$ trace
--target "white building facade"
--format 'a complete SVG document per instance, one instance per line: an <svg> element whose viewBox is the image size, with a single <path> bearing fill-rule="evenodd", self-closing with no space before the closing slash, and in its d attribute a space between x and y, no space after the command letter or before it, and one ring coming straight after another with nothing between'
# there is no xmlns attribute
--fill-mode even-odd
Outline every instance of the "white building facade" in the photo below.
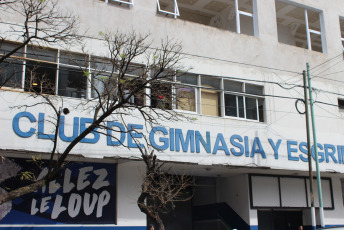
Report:
<svg viewBox="0 0 344 230"><path fill-rule="evenodd" d="M6 70L14 75L13 81L7 83L0 91L1 155L7 158L1 162L1 193L16 188L13 176L26 170L33 156L46 159L53 146L50 139L53 134L51 124L53 112L50 107L43 105L24 107L20 105L36 105L37 99L29 96L27 85L30 80L28 72L34 64L48 72L48 80L56 85L54 91L44 92L64 97L63 106L72 112L64 117L60 126L58 151L62 151L66 145L85 128L92 118L88 110L79 106L81 101L95 96L76 64L69 62L70 55L82 59L85 52L95 57L107 57L106 50L99 35L109 30L130 31L150 35L152 48L158 47L161 39L171 38L183 45L184 65L191 68L186 75L173 79L190 91L190 98L185 106L174 105L170 108L193 119L174 122L163 121L158 125L149 128L136 113L120 118L115 114L107 119L106 124L121 130L130 127L143 132L135 137L140 143L146 138L157 151L158 158L174 173L194 176L194 196L190 201L178 204L175 210L166 219L166 229L215 229L261 230L266 229L296 229L301 225L311 230L310 197L305 116L297 111L304 111L304 105L300 101L304 96L302 72L309 62L313 88L314 106L323 197L325 226L344 225L344 132L341 128L344 123L344 82L343 78L344 2L337 0L327 1L293 0L107 0L60 0L59 5L74 12L79 17L81 29L85 34L86 51L77 46L66 48L55 46L34 53L35 47L27 47L14 54L17 59ZM69 165L62 179L22 199L17 199L0 206L0 226L4 229L86 228L115 229L145 229L149 221L137 206L144 169L137 146L129 134L119 133L116 139L93 132L74 148L67 161L76 163ZM6 39L1 45L1 56L20 43L7 31L22 24L19 16L3 14L0 29ZM314 182L315 206L319 207L316 177ZM37 168L37 175L43 176L45 171ZM317 225L320 225L319 212L316 208ZM121 147L121 142L131 148ZM88 66L91 74L94 67Z"/></svg>

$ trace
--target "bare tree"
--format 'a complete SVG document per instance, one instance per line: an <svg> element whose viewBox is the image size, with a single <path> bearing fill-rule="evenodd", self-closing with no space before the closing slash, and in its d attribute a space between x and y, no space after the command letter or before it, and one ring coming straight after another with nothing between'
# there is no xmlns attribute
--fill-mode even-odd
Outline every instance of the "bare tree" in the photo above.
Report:
<svg viewBox="0 0 344 230"><path fill-rule="evenodd" d="M145 151L142 151L142 157L147 168L146 173L141 188L141 193L137 202L140 209L143 212L157 223L159 230L164 230L165 228L162 218L164 214L168 213L175 208L176 202L184 202L190 200L193 194L192 187L193 189L193 177L185 175L171 175L160 169L164 164L159 163L153 149L150 154Z"/></svg>
<svg viewBox="0 0 344 230"><path fill-rule="evenodd" d="M42 104L49 105L54 111L54 124L55 134L52 139L54 144L50 156L48 173L43 179L36 181L29 185L12 191L6 194L0 195L0 204L36 190L59 177L64 169L66 158L82 139L92 132L109 135L109 128L114 134L119 130L106 126L106 121L113 116L120 118L134 113L141 117L149 128L163 121L175 121L188 118L176 112L172 109L174 105L185 101L182 95L175 93L179 86L172 81L178 72L175 71L184 69L181 62L183 58L180 45L170 40L162 41L160 47L153 49L148 41L148 35L141 35L134 32L128 33L115 32L104 35L104 40L109 52L109 58L95 57L90 60L96 68L90 73L88 68L79 66L90 86L92 98L80 100L79 107L92 113L93 120L87 128L76 137L61 151L57 150L59 127L62 114L69 114L69 109L61 107L65 98L49 94L50 86L45 83L45 75L41 75L39 87L27 90L32 92L31 96L36 98L37 103L33 105L21 105L25 108ZM143 181L141 194L138 200L138 205L141 211L145 213L158 223L160 230L164 230L161 215L174 208L175 202L189 200L192 195L189 189L192 184L192 178L185 176L172 176L161 170L161 165L153 151L147 151L152 148L144 136L145 143L139 143L133 134L139 131L127 127L126 131L120 131L130 133L140 150L142 159L146 166L147 171ZM34 68L30 79L36 78ZM116 139L116 134L111 137ZM124 126L127 123L123 120Z"/></svg>
<svg viewBox="0 0 344 230"><path fill-rule="evenodd" d="M79 23L77 17L70 12L60 8L57 0L4 0L0 2L0 11L6 12L6 14L13 14L22 21L16 25L12 24L11 23L9 31L6 32L7 37L0 36L0 50L3 50L7 52L0 52L0 88L6 85L12 79L14 75L13 70L10 74L6 69L8 66L16 62L15 54L29 44L33 44L41 46L57 43L71 44L80 40L82 36L78 35L78 25ZM20 41L19 44L9 48L3 47L3 42L9 38Z"/></svg>

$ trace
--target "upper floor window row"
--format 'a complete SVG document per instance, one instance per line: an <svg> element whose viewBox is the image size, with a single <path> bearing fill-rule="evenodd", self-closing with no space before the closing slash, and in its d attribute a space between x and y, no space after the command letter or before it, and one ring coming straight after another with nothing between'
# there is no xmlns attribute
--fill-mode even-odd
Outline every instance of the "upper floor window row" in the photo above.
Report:
<svg viewBox="0 0 344 230"><path fill-rule="evenodd" d="M116 77L117 73L109 59L82 54L50 49L29 46L20 50L0 64L0 85L3 86L21 89L28 92L33 92L41 94L49 94L69 97L90 99L95 98L99 95L111 95L111 92L116 91ZM263 86L236 81L222 77L209 76L186 73L179 73L179 71L170 70L163 74L163 80L155 80L129 98L129 103L133 105L167 109L174 109L212 116L233 117L264 122L264 101ZM149 72L145 71L145 66L131 63L125 73L125 77L129 81L122 82L124 94L129 93L133 85L145 79ZM2 42L0 49L1 56L17 47L16 43Z"/></svg>
<svg viewBox="0 0 344 230"><path fill-rule="evenodd" d="M172 17L222 29L238 33L241 33L254 36L253 35L257 35L256 26L255 0L228 0L224 1L202 0L192 0L188 1L184 0L157 0L157 10L158 14Z"/></svg>
<svg viewBox="0 0 344 230"><path fill-rule="evenodd" d="M193 74L187 74L180 76L176 75L176 109L179 109L206 115L226 117L235 117L239 119L243 119L254 120L264 122L265 118L264 110L265 106L264 88L263 86L237 81L223 77L208 76Z"/></svg>
<svg viewBox="0 0 344 230"><path fill-rule="evenodd" d="M288 2L281 0L276 0L276 14L277 18L278 40L281 43L292 45L303 48L320 52L324 52L324 44L323 23L322 12L317 10L311 9L296 5L293 5Z"/></svg>

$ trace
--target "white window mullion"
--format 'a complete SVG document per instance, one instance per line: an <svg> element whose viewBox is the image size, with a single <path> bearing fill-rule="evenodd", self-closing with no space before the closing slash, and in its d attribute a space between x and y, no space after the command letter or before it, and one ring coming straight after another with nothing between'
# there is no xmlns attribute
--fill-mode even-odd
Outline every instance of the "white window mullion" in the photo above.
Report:
<svg viewBox="0 0 344 230"><path fill-rule="evenodd" d="M90 99L91 97L91 86L92 76L93 78L91 71L91 53L89 56L88 65L88 69L89 75L87 76L86 89L86 99Z"/></svg>
<svg viewBox="0 0 344 230"><path fill-rule="evenodd" d="M236 113L237 111L237 116L235 117L240 117L240 113L239 104L238 96L236 96L236 111L237 109Z"/></svg>
<svg viewBox="0 0 344 230"><path fill-rule="evenodd" d="M243 100L244 113L244 117L246 120L246 99L245 101L246 97L244 95Z"/></svg>
<svg viewBox="0 0 344 230"><path fill-rule="evenodd" d="M56 72L55 87L55 94L58 95L59 80L59 76L60 62L60 49L58 49L57 54L57 67Z"/></svg>
<svg viewBox="0 0 344 230"><path fill-rule="evenodd" d="M241 33L240 26L240 15L238 3L238 0L235 0L235 7L236 23L236 31L239 35Z"/></svg>
<svg viewBox="0 0 344 230"><path fill-rule="evenodd" d="M246 12L238 10L239 14L244 15L250 17L252 17L252 19L254 15L251 13Z"/></svg>
<svg viewBox="0 0 344 230"><path fill-rule="evenodd" d="M223 117L225 116L225 106L224 91L224 81L222 77L221 80L220 85L221 89L220 104L220 112L221 112L220 116Z"/></svg>
<svg viewBox="0 0 344 230"><path fill-rule="evenodd" d="M27 45L25 45L24 48L24 59L22 69L22 76L21 87L24 91L25 87L25 80L26 64L26 57L27 49Z"/></svg>
<svg viewBox="0 0 344 230"><path fill-rule="evenodd" d="M307 9L304 9L305 19L306 32L307 38L307 42L308 50L312 50L311 43L311 39L310 34L311 32L309 28L308 17Z"/></svg>
<svg viewBox="0 0 344 230"><path fill-rule="evenodd" d="M197 85L198 87L196 88L197 92L197 96L196 101L197 99L196 106L196 111L198 114L202 114L202 110L201 106L202 108L201 103L202 103L201 98L201 77L199 74L197 77Z"/></svg>
<svg viewBox="0 0 344 230"><path fill-rule="evenodd" d="M150 107L151 105L151 85L149 82L146 86L145 91L145 102L147 107ZM151 71L149 70L147 74L148 75L148 79L145 81L149 81L151 78ZM146 68L148 68L147 66Z"/></svg>
<svg viewBox="0 0 344 230"><path fill-rule="evenodd" d="M256 97L255 101L256 99L256 103L257 117L258 122L260 120L259 117L259 109L258 100Z"/></svg>
<svg viewBox="0 0 344 230"><path fill-rule="evenodd" d="M175 83L176 85L176 70L173 76L173 83L171 89L172 87L171 91L172 89L172 109L177 109L178 99L177 91L176 87Z"/></svg>

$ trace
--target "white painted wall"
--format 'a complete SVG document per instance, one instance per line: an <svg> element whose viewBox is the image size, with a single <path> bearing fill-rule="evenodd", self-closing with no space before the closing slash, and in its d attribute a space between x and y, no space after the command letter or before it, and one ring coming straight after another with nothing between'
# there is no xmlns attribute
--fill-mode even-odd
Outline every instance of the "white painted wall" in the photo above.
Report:
<svg viewBox="0 0 344 230"><path fill-rule="evenodd" d="M332 0L330 5L327 0L297 0L289 2L306 5L323 11L327 52L323 54L284 44L278 43L274 0L257 1L259 37L240 35L232 32L181 20L156 15L156 0L137 0L131 9L110 5L98 0L60 0L62 6L75 12L81 19L81 32L86 30L89 36L99 37L99 31L114 30L135 31L143 33L151 33L152 46L157 46L161 38L170 37L180 41L186 54L185 65L193 67L192 72L202 74L242 78L265 81L284 82L302 84L301 76L297 74L304 70L306 61L310 63L311 68L319 66L319 68L312 70L311 74L327 77L333 80L342 80L342 73L330 74L343 70L344 64L340 58L334 62L328 60L342 53L340 38L339 16L344 16L344 2L340 0ZM214 143L217 133L223 133L227 144L231 135L249 136L251 145L254 137L259 136L268 158L264 159L259 156L252 158L225 156L223 152L216 155L208 154L203 151L199 154L167 151L159 154L160 159L206 165L214 164L253 167L266 167L281 170L307 170L307 163L299 161L288 161L286 140L294 140L299 143L306 140L304 117L297 113L294 106L295 100L270 97L266 97L266 123L261 123L224 118L196 115L197 121L192 123L182 122L175 124L163 124L176 128L199 130L201 132L211 131L212 144ZM0 125L5 132L0 133L0 149L30 150L41 152L48 151L52 145L46 140L38 140L35 136L25 139L17 137L12 130L12 120L14 115L21 110L7 108L10 105L36 102L27 98L25 93L19 93L0 91ZM343 145L344 135L344 113L336 107L317 104L315 110L319 143L327 143L335 145ZM136 187L139 183L127 184L127 178L137 179L138 173L123 165L119 167L119 192L119 207L125 208L119 212L119 223L124 225L135 224L140 225L144 223L142 216L136 208L135 199L138 191ZM250 225L257 225L257 214L255 210L248 210L239 207L239 200L249 207L244 200L248 201L248 188L246 183L239 183L239 178L247 180L245 175L237 178L221 179L224 191L229 191L233 196L240 195L238 200L227 200L246 221L250 220ZM139 152L107 147L104 138L96 145L80 144L73 154L79 154L88 157L136 157ZM332 224L341 224L343 208L341 194L340 179L336 177L333 182L336 209L332 211L325 211L325 218ZM300 98L304 94L301 88L286 90L276 85L261 83L265 88L265 94ZM343 83L314 77L313 87L342 94ZM88 39L85 44L90 54L105 55L106 51L100 41ZM323 163L319 166L323 172L335 172L344 173L343 165L331 163ZM338 95L319 92L315 95L318 100L337 105ZM281 149L278 160L274 158L274 153L268 142L268 138L275 140L282 139ZM1 12L1 19L7 22L20 23L20 17ZM28 110L36 115L40 112L51 113L44 106ZM6 33L8 26L0 23L0 32L12 40L17 39ZM74 110L68 117L89 115L85 112ZM76 99L65 100L68 106L73 106L79 103ZM23 127L31 127L32 124L22 122ZM142 123L137 119L131 118L133 123ZM81 47L69 47L76 51ZM221 196L223 200L230 199L226 196ZM287 70L292 72L279 71L275 69ZM61 150L66 143L61 143ZM269 67L263 69L257 66ZM68 125L72 125L70 119Z"/></svg>
<svg viewBox="0 0 344 230"><path fill-rule="evenodd" d="M226 202L246 223L250 225L249 206L250 208L249 199L249 194L248 175L236 175L231 177L223 178L218 178L218 182L219 202Z"/></svg>
<svg viewBox="0 0 344 230"><path fill-rule="evenodd" d="M118 164L117 185L117 226L146 226L146 215L140 211L137 204L137 200L140 194L141 188L142 179L144 175L145 169L142 162L132 161L121 163Z"/></svg>

